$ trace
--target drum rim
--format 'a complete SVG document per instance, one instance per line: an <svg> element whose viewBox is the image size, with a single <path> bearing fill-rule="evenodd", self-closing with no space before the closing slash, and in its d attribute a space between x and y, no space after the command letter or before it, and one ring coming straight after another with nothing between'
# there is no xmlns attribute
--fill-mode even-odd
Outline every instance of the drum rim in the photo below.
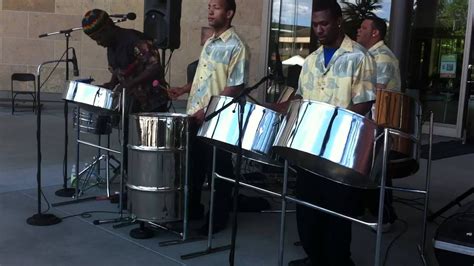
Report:
<svg viewBox="0 0 474 266"><path fill-rule="evenodd" d="M332 108L333 109L337 109L345 112L351 115L355 115L359 117L365 121L372 124L377 128L381 128L380 127L375 121L364 116L348 109L340 107L323 102L318 101L314 100L304 99L298 99L291 101L292 104L297 102L302 103L314 103L318 104L325 105Z"/></svg>
<svg viewBox="0 0 474 266"><path fill-rule="evenodd" d="M285 115L272 109L268 107L257 104L246 100L245 105L249 104L250 105L257 106L255 107L261 108L267 111L275 114L276 115L283 116ZM234 98L230 96L219 95L215 95L211 97L211 101L209 103L211 102L213 98L219 99L222 98L227 100L230 99L230 100L234 99Z"/></svg>
<svg viewBox="0 0 474 266"><path fill-rule="evenodd" d="M184 118L188 119L191 118L191 115L182 113L178 113L162 112L143 112L141 113L136 113L130 114L130 116L138 118L162 118L166 117L179 118Z"/></svg>
<svg viewBox="0 0 474 266"><path fill-rule="evenodd" d="M406 97L413 100L420 108L421 110L421 101L414 97L400 91L395 90L391 89L376 89L376 92L380 91L384 92L388 92L401 95L401 96Z"/></svg>

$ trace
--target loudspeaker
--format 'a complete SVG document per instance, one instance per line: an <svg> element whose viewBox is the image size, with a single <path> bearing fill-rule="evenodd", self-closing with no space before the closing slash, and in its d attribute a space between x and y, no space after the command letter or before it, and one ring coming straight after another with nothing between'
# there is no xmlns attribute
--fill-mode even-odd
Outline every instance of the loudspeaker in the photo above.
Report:
<svg viewBox="0 0 474 266"><path fill-rule="evenodd" d="M144 5L144 34L154 41L155 46L162 49L170 49L172 50L180 48L180 24L182 0L145 0Z"/></svg>

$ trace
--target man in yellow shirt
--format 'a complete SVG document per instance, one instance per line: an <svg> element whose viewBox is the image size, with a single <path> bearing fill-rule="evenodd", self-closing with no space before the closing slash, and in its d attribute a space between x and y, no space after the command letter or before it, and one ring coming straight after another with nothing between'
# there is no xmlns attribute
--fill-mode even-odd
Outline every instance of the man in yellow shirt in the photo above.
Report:
<svg viewBox="0 0 474 266"><path fill-rule="evenodd" d="M350 39L342 30L342 11L336 1L318 1L313 5L312 22L312 28L320 43L321 47L306 58L302 70L299 81L299 87L295 97L323 102L354 111L363 115L367 114L370 110L375 97L375 63L373 59L362 46ZM304 265L346 266L354 264L351 258L350 248L351 242L351 222L301 205L297 205L297 223L299 236L303 247L309 258L289 262L289 266ZM361 191L335 182L309 172L303 169L298 169L296 192L298 198L343 214L354 216L360 215L363 210L362 205Z"/></svg>
<svg viewBox="0 0 474 266"><path fill-rule="evenodd" d="M169 94L173 100L185 93L189 93L186 113L196 118L192 135L190 169L191 177L190 200L190 216L199 212L202 207L200 203L202 185L212 163L212 147L202 142L195 137L198 129L203 122L206 108L212 96L218 95L233 96L238 95L243 88L248 78L248 66L249 56L248 49L234 29L231 24L236 8L235 0L209 0L208 9L208 16L209 26L214 30L214 34L205 43L200 56L198 65L193 82L177 88L169 89ZM220 180L216 180L215 200L214 231L218 231L224 228L227 223L231 197L232 185ZM233 177L233 168L230 154L219 149L216 158L216 172L227 177ZM208 229L205 224L202 228L202 234Z"/></svg>
<svg viewBox="0 0 474 266"><path fill-rule="evenodd" d="M357 37L357 42L365 47L374 58L376 62L377 70L377 83L376 85L377 89L384 89L400 91L401 82L400 78L399 61L390 49L385 45L384 40L387 30L386 22L382 19L376 16L372 16L365 19L358 30Z"/></svg>

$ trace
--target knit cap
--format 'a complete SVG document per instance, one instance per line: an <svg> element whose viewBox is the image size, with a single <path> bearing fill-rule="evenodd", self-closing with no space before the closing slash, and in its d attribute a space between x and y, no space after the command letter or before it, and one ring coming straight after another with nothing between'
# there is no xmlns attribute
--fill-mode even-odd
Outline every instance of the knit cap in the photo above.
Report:
<svg viewBox="0 0 474 266"><path fill-rule="evenodd" d="M87 35L91 35L99 31L105 27L108 23L112 23L112 21L109 16L108 13L103 10L99 9L94 9L85 13L82 23L83 30Z"/></svg>

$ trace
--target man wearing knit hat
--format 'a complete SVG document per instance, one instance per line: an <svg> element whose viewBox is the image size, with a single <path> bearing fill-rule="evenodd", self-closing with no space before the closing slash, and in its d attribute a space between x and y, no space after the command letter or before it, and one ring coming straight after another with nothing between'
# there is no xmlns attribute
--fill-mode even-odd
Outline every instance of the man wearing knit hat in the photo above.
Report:
<svg viewBox="0 0 474 266"><path fill-rule="evenodd" d="M160 63L160 59L158 51L146 37L143 33L132 29L126 29L116 26L105 10L94 9L87 12L84 16L82 23L83 31L87 35L99 45L107 48L107 54L109 69L112 74L110 81L104 84L103 87L120 91L125 88L129 99L128 112L163 112L167 111L168 101L168 97L165 89L167 85L164 76L164 70Z"/></svg>

